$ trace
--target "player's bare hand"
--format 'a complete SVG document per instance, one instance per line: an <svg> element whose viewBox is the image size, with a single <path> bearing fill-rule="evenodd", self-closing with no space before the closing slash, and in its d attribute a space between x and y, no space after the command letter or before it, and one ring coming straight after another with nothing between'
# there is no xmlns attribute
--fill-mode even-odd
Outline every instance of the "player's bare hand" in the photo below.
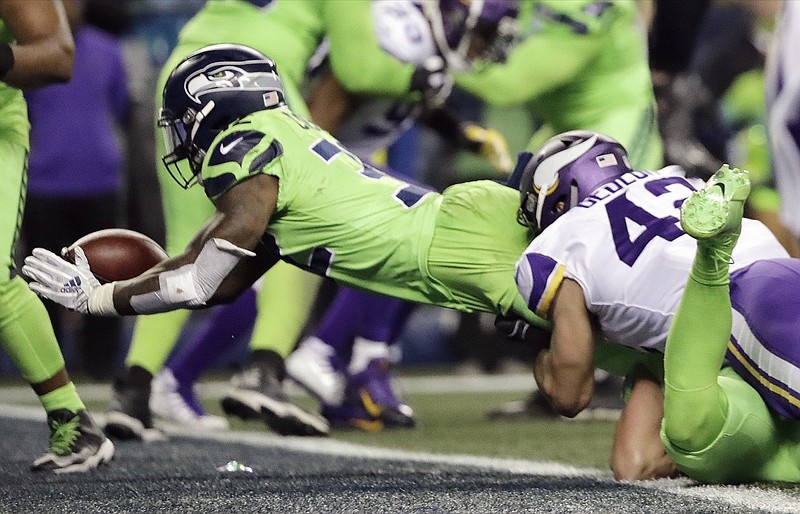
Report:
<svg viewBox="0 0 800 514"><path fill-rule="evenodd" d="M39 296L55 302L71 310L85 314L89 312L89 300L92 290L101 285L90 269L88 261L82 249L78 246L75 250L75 264L70 263L49 250L38 248L34 249L31 256L26 257L22 269L22 273L31 280L28 287Z"/></svg>

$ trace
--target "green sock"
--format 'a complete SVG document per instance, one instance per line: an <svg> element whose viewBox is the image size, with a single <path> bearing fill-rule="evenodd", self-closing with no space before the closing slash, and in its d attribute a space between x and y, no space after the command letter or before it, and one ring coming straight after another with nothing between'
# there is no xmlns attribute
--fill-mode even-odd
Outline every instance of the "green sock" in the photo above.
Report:
<svg viewBox="0 0 800 514"><path fill-rule="evenodd" d="M697 241L697 249L694 262L689 275L700 283L711 286L718 285L726 285L730 283L729 273L732 251L738 239L738 234L726 234L715 238Z"/></svg>
<svg viewBox="0 0 800 514"><path fill-rule="evenodd" d="M85 406L78 395L74 383L70 382L69 383L39 397L40 401L47 412L59 409L66 409L74 413L84 410Z"/></svg>
<svg viewBox="0 0 800 514"><path fill-rule="evenodd" d="M158 314L142 316L137 318L131 343L126 360L126 367L139 366L154 375L161 369L175 346L185 323L191 311L182 309Z"/></svg>
<svg viewBox="0 0 800 514"><path fill-rule="evenodd" d="M271 350L285 358L290 354L305 326L316 297L316 292L321 282L320 277L280 261L264 275L261 288L257 294L258 313L253 330L249 350Z"/></svg>
<svg viewBox="0 0 800 514"><path fill-rule="evenodd" d="M697 280L693 273L687 283L682 300L674 318L667 340L664 359L665 379L664 432L673 444L689 451L703 449L715 439L724 425L727 413L727 398L717 384L717 377L723 361L731 329L731 305L728 285L708 285ZM699 267L697 258L694 266Z"/></svg>
<svg viewBox="0 0 800 514"><path fill-rule="evenodd" d="M17 276L9 282L0 285L0 342L24 378L31 384L37 384L50 378L64 366L64 361L45 307L35 294L29 290L26 283Z"/></svg>

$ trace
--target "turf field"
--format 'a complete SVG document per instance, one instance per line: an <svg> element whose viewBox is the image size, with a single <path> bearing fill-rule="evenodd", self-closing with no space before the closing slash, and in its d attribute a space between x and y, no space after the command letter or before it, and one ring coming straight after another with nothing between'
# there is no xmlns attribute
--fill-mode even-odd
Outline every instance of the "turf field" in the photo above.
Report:
<svg viewBox="0 0 800 514"><path fill-rule="evenodd" d="M170 430L169 443L119 443L113 465L86 475L56 476L32 474L26 470L30 462L43 448L47 434L43 416L28 388L14 384L1 388L0 437L4 457L0 466L0 512L533 512L800 512L800 488L793 486L703 487L684 479L631 484L613 482L606 465L613 427L612 421L563 421L557 420L489 421L485 410L504 400L520 398L530 386L527 375L490 377L405 377L399 383L418 414L419 428L371 433L336 431L328 438L283 438L267 432L258 422L235 423L233 431L210 433ZM107 384L79 384L79 392L101 418L111 388ZM214 409L225 383L205 383L200 391L208 407ZM234 459L251 470L225 471L217 470Z"/></svg>

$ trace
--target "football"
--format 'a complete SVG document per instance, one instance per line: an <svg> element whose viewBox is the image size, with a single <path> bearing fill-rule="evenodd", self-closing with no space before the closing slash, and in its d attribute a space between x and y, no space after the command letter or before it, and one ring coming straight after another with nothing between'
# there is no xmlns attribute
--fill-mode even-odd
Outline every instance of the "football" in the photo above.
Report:
<svg viewBox="0 0 800 514"><path fill-rule="evenodd" d="M91 271L101 283L130 279L139 275L169 257L164 249L156 242L143 234L131 230L118 228L111 228L97 231L84 236L62 251L62 256L71 263L75 262L74 248L80 246L83 250L89 263Z"/></svg>

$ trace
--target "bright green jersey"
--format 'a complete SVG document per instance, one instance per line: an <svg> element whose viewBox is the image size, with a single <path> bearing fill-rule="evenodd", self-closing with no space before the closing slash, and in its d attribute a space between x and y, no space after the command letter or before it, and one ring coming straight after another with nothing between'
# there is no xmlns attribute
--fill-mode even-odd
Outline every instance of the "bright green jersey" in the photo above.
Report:
<svg viewBox="0 0 800 514"><path fill-rule="evenodd" d="M360 93L398 98L407 96L411 77L415 68L413 64L399 60L383 49L378 41L376 21L370 6L373 2L383 0L353 0L341 1L323 0L323 14L326 26L326 36L329 42L329 57L331 66L338 81L351 93Z"/></svg>
<svg viewBox="0 0 800 514"><path fill-rule="evenodd" d="M4 82L0 82L0 137L6 140L9 140L21 145L28 150L29 146L29 134L30 126L27 113L27 107L21 90L9 85ZM0 42L6 43L10 43L14 41L13 37L5 25L0 20Z"/></svg>
<svg viewBox="0 0 800 514"><path fill-rule="evenodd" d="M317 273L331 277L344 284L400 298L462 310L508 313L516 309L528 310L514 283L514 265L532 238L529 230L515 222L519 196L516 190L487 180L453 186L440 194L384 174L346 152L333 137L284 107L255 113L221 133L211 147L202 172L202 183L208 197L215 200L240 181L260 172L279 178L278 204L264 239L266 244L275 245L283 259Z"/></svg>
<svg viewBox="0 0 800 514"><path fill-rule="evenodd" d="M332 136L283 107L254 113L225 130L213 143L202 172L202 183L208 197L215 200L238 182L256 173L271 174L279 179L279 200L264 241L272 240L285 260L353 286L427 303L435 300L420 272L421 261L427 253L441 196L431 191L401 181L366 165L343 149ZM403 288L406 292L397 295L397 288Z"/></svg>
<svg viewBox="0 0 800 514"><path fill-rule="evenodd" d="M646 53L646 40L637 16L637 2L628 0L605 1L583 0L522 0L520 8L520 22L524 39L512 50L506 64L478 66L473 73L456 76L456 83L494 104L514 105L526 104L536 119L549 126L554 133L577 129L597 130L613 137L625 145L635 169L658 169L661 164L661 149L655 119L654 98ZM532 142L534 152L539 145Z"/></svg>

